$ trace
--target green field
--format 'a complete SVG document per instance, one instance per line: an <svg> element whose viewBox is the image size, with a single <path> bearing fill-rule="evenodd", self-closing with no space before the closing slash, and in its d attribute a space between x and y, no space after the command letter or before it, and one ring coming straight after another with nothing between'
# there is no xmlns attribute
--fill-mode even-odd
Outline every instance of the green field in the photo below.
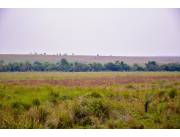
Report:
<svg viewBox="0 0 180 137"><path fill-rule="evenodd" d="M180 73L176 72L97 72L85 72L83 73L79 72L70 73L48 72L17 72L13 73L0 73L0 128L180 128Z"/></svg>

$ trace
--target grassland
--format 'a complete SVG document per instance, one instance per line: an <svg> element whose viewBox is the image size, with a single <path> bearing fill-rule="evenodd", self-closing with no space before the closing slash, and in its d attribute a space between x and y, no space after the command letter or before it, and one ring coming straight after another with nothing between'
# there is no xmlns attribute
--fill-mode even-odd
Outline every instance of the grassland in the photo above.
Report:
<svg viewBox="0 0 180 137"><path fill-rule="evenodd" d="M19 72L17 73L0 73L0 128L180 128L180 73L174 72L173 73L167 72L124 72L120 73L106 72L92 73L94 72L74 73L42 72Z"/></svg>

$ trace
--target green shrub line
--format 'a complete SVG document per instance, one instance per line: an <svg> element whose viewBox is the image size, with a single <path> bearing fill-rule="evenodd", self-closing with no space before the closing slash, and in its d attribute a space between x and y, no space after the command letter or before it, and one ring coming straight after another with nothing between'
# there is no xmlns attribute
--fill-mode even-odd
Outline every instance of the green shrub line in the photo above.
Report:
<svg viewBox="0 0 180 137"><path fill-rule="evenodd" d="M103 71L180 71L180 64L178 63L172 63L159 65L157 62L153 61L149 61L143 65L133 64L135 65L131 66L127 64L122 61L118 61L106 63L105 64L94 62L90 63L70 62L69 62L65 59L61 59L59 62L55 63L46 62L42 62L36 61L32 63L28 62L17 62L5 63L2 59L0 62L0 72L13 72L20 71L18 72L35 71L53 71L72 72L86 72L90 71L94 72Z"/></svg>

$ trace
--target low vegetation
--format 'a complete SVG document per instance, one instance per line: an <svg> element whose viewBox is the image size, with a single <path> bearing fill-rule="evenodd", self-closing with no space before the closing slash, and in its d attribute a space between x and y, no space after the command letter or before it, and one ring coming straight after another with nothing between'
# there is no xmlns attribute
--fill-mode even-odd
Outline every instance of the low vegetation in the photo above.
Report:
<svg viewBox="0 0 180 137"><path fill-rule="evenodd" d="M180 74L176 72L166 73L168 72L140 73L131 72L129 73L108 73L104 72L94 73L50 73L37 72L12 73L0 73L0 128L180 128ZM53 75L57 81L55 83L51 83ZM33 80L37 81L32 84Z"/></svg>

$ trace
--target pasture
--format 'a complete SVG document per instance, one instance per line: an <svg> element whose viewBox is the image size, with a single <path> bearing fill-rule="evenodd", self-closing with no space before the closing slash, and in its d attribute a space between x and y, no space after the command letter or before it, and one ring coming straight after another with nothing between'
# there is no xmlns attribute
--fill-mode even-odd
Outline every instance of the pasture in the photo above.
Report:
<svg viewBox="0 0 180 137"><path fill-rule="evenodd" d="M0 128L147 128L174 128L180 128L180 72L69 72L65 73L57 72L7 72L5 73L0 73Z"/></svg>

